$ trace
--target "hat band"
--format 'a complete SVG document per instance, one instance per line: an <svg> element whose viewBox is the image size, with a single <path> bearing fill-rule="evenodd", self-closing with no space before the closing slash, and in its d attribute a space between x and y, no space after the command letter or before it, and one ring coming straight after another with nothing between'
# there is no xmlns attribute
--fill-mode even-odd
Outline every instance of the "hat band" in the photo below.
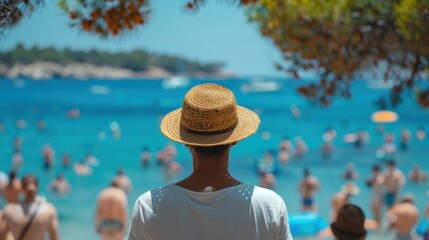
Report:
<svg viewBox="0 0 429 240"><path fill-rule="evenodd" d="M332 225L331 223L331 228L335 228L333 229L338 232L340 234L356 238L360 238L364 236L366 236L366 232L364 229L363 232L359 233L355 233L347 232L339 228L338 227L334 222Z"/></svg>
<svg viewBox="0 0 429 240"><path fill-rule="evenodd" d="M188 128L181 123L180 126L186 131L192 134L201 135L216 135L220 134L225 133L232 130L237 126L238 122L237 120L234 124L229 127L225 129L214 131L199 131L191 129Z"/></svg>

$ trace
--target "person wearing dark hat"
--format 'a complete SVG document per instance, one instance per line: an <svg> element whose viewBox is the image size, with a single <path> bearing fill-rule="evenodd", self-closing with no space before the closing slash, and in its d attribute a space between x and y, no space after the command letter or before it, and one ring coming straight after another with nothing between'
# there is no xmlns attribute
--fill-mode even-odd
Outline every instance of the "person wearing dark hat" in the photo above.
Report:
<svg viewBox="0 0 429 240"><path fill-rule="evenodd" d="M362 210L358 206L351 204L345 204L339 211L336 220L332 223L330 227L334 236L336 240L361 240L366 239L367 233L364 227L365 220L365 216Z"/></svg>
<svg viewBox="0 0 429 240"><path fill-rule="evenodd" d="M271 190L243 183L230 175L228 167L230 149L239 141L255 133L260 123L258 115L252 111L237 105L234 95L228 88L215 84L202 84L194 87L186 93L182 107L166 115L160 124L161 131L167 138L183 144L189 148L193 163L193 171L190 176L176 183L149 191L140 196L135 203L129 231L125 239L132 240L155 239L203 239L207 240L230 239L244 239L249 240L266 239L293 240L289 229L288 218L286 206L282 198Z"/></svg>

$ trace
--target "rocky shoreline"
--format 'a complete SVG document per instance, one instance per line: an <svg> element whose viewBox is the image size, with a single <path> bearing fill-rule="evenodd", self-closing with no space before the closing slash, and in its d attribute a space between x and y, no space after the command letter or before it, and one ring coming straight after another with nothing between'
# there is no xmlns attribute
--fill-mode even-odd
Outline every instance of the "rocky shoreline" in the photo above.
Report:
<svg viewBox="0 0 429 240"><path fill-rule="evenodd" d="M146 71L136 72L128 69L109 66L102 66L84 63L70 63L65 65L51 62L36 62L28 64L15 64L11 66L0 63L0 77L15 79L16 78L25 78L33 80L46 80L56 78L90 79L113 79L117 80L122 79L139 79L143 78L148 79L155 79L171 77L175 74L169 72L164 69L157 67L151 67ZM230 78L235 76L231 73L221 72L213 74L209 74L202 72L197 72L193 73L180 74L188 77L205 78L203 77L224 78Z"/></svg>

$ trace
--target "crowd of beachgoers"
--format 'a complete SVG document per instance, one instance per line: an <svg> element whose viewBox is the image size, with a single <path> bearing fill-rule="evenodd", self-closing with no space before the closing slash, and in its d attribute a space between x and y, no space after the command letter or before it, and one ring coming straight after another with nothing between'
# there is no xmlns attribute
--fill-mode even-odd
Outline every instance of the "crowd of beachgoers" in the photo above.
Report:
<svg viewBox="0 0 429 240"><path fill-rule="evenodd" d="M375 154L382 164L374 164L372 168L372 177L365 180L367 186L371 188L371 198L369 202L373 214L368 216L365 226L372 231L384 231L383 222L388 222L388 228L398 236L414 238L418 222L420 222L419 233L426 240L429 226L429 222L419 220L429 215L429 209L416 209L413 192L402 194L401 189L410 182L424 182L428 179L425 172L417 163L407 175L397 166L394 156L397 151L408 151L412 137L421 142L427 138L423 125L414 132L404 127L397 134L385 131L382 124L377 124L377 133L382 136L384 142ZM22 153L23 141L22 136L16 135L12 140L13 153L9 173L0 172L0 196L2 202L0 212L0 239L45 239L43 229L54 239L60 238L58 228L62 225L58 221L55 206L37 194L38 188L37 176L23 174L21 170L24 160ZM120 168L112 179L110 186L98 193L94 230L104 239L121 239L126 232L129 220L128 215L129 210L127 197L132 190L132 181L126 174L126 169ZM260 186L276 191L276 176L278 169L292 161L301 161L309 151L305 139L298 136L292 137L284 136L275 151L271 150L265 152L256 159L257 173L260 177ZM178 151L174 144L168 143L165 147L155 152L147 146L142 146L140 153L141 168L148 168L156 163L164 175L167 183L181 175L183 168L177 160ZM56 154L55 149L46 143L41 150L41 165L46 170L52 170L57 163L64 169L73 169L76 175L91 175L100 163L96 155L88 151L82 160L74 161L71 153L61 153L59 163L55 162ZM347 182L341 190L331 197L331 221L335 221L338 210L348 202L351 196L358 194L360 190L355 183L360 176L352 163L348 163L341 177ZM321 184L310 168L305 168L298 187L301 198L301 211L306 212L318 212L317 203L314 198ZM335 140L339 138L336 130L329 126L322 135L323 143L320 148L322 158L330 159L335 150ZM358 149L365 148L371 136L365 129L360 129L355 132L342 136L342 141ZM66 196L74 189L63 174L58 174L49 184L49 190L60 196ZM122 132L118 122L111 122L110 133L100 131L96 133L97 138L104 139L108 133L115 139L120 139ZM36 124L38 131L44 132L48 123L41 117ZM67 118L77 119L81 116L79 109L72 109L67 114ZM21 129L29 127L24 119L16 119L14 123L16 128ZM322 230L314 235L321 237L331 236L329 230ZM260 134L262 139L270 138L270 132L262 130ZM0 134L4 131L5 123L0 120ZM36 230L30 224L38 224ZM387 208L387 215L382 214Z"/></svg>

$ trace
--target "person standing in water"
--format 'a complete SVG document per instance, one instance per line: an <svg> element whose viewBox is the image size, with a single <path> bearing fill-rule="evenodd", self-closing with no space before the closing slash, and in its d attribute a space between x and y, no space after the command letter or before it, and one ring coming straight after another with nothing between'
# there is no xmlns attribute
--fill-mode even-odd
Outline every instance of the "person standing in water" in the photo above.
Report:
<svg viewBox="0 0 429 240"><path fill-rule="evenodd" d="M124 234L127 221L127 197L124 191L118 187L118 183L112 180L111 186L105 189L99 193L97 200L97 207L96 211L95 222L96 232L100 235L103 240L113 240L122 239Z"/></svg>
<svg viewBox="0 0 429 240"><path fill-rule="evenodd" d="M45 240L45 234L48 234L50 240L59 240L59 227L57 213L56 209L52 204L44 202L40 202L36 200L38 189L38 180L32 175L27 175L22 178L22 190L24 197L24 201L20 203L10 203L6 206L3 217L4 221L0 227L0 239L5 239L7 233L10 231L15 239L20 240Z"/></svg>
<svg viewBox="0 0 429 240"><path fill-rule="evenodd" d="M349 181L354 181L358 179L359 178L359 174L355 169L355 167L353 163L349 163L346 165L346 169L343 174L343 179Z"/></svg>
<svg viewBox="0 0 429 240"><path fill-rule="evenodd" d="M411 181L409 182L419 183L426 182L427 178L427 174L423 171L422 170L418 164L414 165L412 170L409 172L408 179Z"/></svg>
<svg viewBox="0 0 429 240"><path fill-rule="evenodd" d="M420 141L425 139L426 135L426 134L425 130L423 126L419 126L418 129L417 129L415 134L417 139L420 140Z"/></svg>
<svg viewBox="0 0 429 240"><path fill-rule="evenodd" d="M302 203L301 207L302 211L316 211L317 209L316 204L315 206L313 195L314 191L315 191L319 190L320 186L318 179L315 177L310 175L310 171L306 168L303 173L304 175L304 179L300 182L299 187L299 192L301 193L302 197Z"/></svg>
<svg viewBox="0 0 429 240"><path fill-rule="evenodd" d="M149 148L146 146L145 145L142 149L140 156L142 166L144 167L148 167L150 164L151 154Z"/></svg>
<svg viewBox="0 0 429 240"><path fill-rule="evenodd" d="M69 183L64 177L62 174L58 174L56 178L49 184L49 189L55 193L55 194L63 196L64 195L71 191L71 187Z"/></svg>
<svg viewBox="0 0 429 240"><path fill-rule="evenodd" d="M381 172L380 166L375 164L372 168L372 176L371 178L367 180L367 186L371 187L372 191L371 192L371 207L373 214L375 222L376 220L377 226L381 226L381 212L383 205L383 200L384 202L383 195L384 176Z"/></svg>
<svg viewBox="0 0 429 240"><path fill-rule="evenodd" d="M230 239L244 239L248 240L265 239L272 239L293 240L289 228L287 210L283 199L273 191L244 183L231 176L229 172L229 156L231 148L239 141L255 133L260 123L258 115L252 111L237 105L234 95L228 88L215 84L202 84L194 87L186 93L182 107L166 115L160 124L161 131L167 138L183 144L188 147L193 161L193 170L190 176L176 183L148 191L139 197L135 203L130 227L126 240L158 239L203 239L207 240Z"/></svg>
<svg viewBox="0 0 429 240"><path fill-rule="evenodd" d="M121 189L127 194L129 194L131 192L132 188L131 180L125 174L124 170L122 169L118 169L117 174L113 181L119 186L117 187Z"/></svg>
<svg viewBox="0 0 429 240"><path fill-rule="evenodd" d="M43 166L45 170L49 170L52 169L55 159L55 153L51 146L49 144L45 144L42 150L42 152Z"/></svg>
<svg viewBox="0 0 429 240"><path fill-rule="evenodd" d="M348 183L342 187L341 191L335 194L331 200L332 210L331 214L332 220L332 221L336 221L337 215L339 211L345 204L349 203L350 199L351 196L359 194L360 190L353 182Z"/></svg>
<svg viewBox="0 0 429 240"><path fill-rule="evenodd" d="M394 240L411 240L415 239L414 235L412 231L419 218L418 210L414 204L414 196L408 193L401 201L401 202L394 205L387 213L387 217L391 227L396 233Z"/></svg>
<svg viewBox="0 0 429 240"><path fill-rule="evenodd" d="M17 178L17 176L16 171L12 170L9 174L9 183L4 187L3 191L3 195L6 201L9 202L16 203L19 201L20 193L22 188L20 179Z"/></svg>
<svg viewBox="0 0 429 240"><path fill-rule="evenodd" d="M389 160L387 163L388 168L384 173L384 185L386 189L385 198L385 202L389 209L390 208L396 203L399 193L401 189L405 184L406 181L402 171L397 168L396 169L396 164L394 160Z"/></svg>

